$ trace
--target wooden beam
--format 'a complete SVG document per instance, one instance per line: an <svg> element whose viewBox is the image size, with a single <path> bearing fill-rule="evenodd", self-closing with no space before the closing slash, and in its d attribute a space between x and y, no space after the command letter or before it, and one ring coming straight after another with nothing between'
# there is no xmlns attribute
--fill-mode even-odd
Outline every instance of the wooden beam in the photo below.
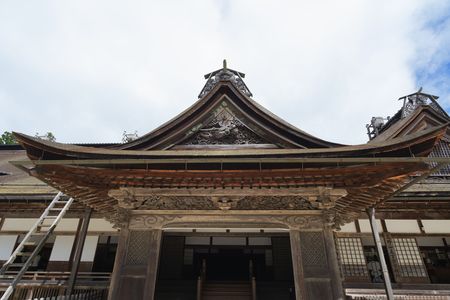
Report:
<svg viewBox="0 0 450 300"><path fill-rule="evenodd" d="M178 189L162 188L131 188L134 195L148 195L173 196L302 196L300 197L317 196L322 191L330 191L327 195L340 197L346 195L347 191L341 188L337 189L332 188L326 189L311 187L306 187L304 188L297 188L281 189L273 188L269 189L261 188L224 189L220 188L216 189L211 188L205 189L190 189L182 188ZM113 196L118 193L121 194L120 188L119 190L111 190L108 195Z"/></svg>
<svg viewBox="0 0 450 300"><path fill-rule="evenodd" d="M255 163L259 164L276 163L329 163L333 164L354 163L431 163L450 163L450 157L345 157L347 158L331 157L326 158L320 157L307 157L285 158L212 158L202 157L193 159L178 159L174 158L160 159L90 159L68 160L21 160L8 162L16 166L23 166L31 164L38 165L99 165L126 165L177 164L202 163Z"/></svg>

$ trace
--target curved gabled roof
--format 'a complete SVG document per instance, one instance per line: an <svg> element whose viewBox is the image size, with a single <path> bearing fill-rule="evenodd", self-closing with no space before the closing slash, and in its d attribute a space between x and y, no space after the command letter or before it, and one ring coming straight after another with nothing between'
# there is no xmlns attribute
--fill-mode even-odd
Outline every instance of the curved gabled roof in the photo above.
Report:
<svg viewBox="0 0 450 300"><path fill-rule="evenodd" d="M58 143L44 140L19 133L14 133L16 140L26 149L29 156L32 160L49 159L123 159L129 158L133 159L160 158L190 158L213 157L255 157L259 158L282 157L365 157L422 156L427 155L431 149L444 133L449 124L445 124L405 136L400 138L396 138L377 143L375 142L361 145L314 149L255 149L211 150L210 149L196 150L154 150L150 151L142 150L130 150L97 148Z"/></svg>
<svg viewBox="0 0 450 300"><path fill-rule="evenodd" d="M215 85L212 89L190 107L169 121L147 134L131 142L114 147L114 149L129 150L160 150L169 149L177 145L182 144L184 140L193 135L206 125L205 122L221 105L225 105L236 118L246 127L252 132L261 137L265 142L264 144L271 144L273 148L331 148L343 145L326 141L313 136L299 129L271 113L242 92L229 80L222 80Z"/></svg>
<svg viewBox="0 0 450 300"><path fill-rule="evenodd" d="M173 190L182 190L191 195L191 190L198 190L204 195L213 190L229 191L233 189L245 192L249 189L272 189L276 190L326 186L346 189L347 195L337 199L329 211L334 217L333 222L338 225L357 217L362 210L385 200L410 180L409 175L426 173L429 166L420 162L384 162L372 164L355 162L348 164L311 162L304 165L293 160L279 163L270 161L270 158L299 157L311 158L370 157L397 157L426 156L444 133L448 125L444 125L380 143L373 143L355 146L346 146L323 149L255 149L201 151L185 150L154 150L150 151L103 149L55 143L16 133L15 137L24 147L36 166L31 170L31 174L106 215L111 221L121 224L119 201L107 193L112 189L119 189L123 186L149 188L167 188ZM141 165L117 165L113 163L127 158L142 159ZM205 158L231 158L223 170L221 164L201 160ZM193 161L188 169L185 163L170 163L171 158L186 158ZM242 163L242 158L257 158L258 163ZM149 167L145 160L154 158L158 160ZM36 160L51 160L49 164L41 164ZM94 165L96 159L101 159L100 165ZM196 209L187 203L188 209ZM264 168L260 165L267 162Z"/></svg>

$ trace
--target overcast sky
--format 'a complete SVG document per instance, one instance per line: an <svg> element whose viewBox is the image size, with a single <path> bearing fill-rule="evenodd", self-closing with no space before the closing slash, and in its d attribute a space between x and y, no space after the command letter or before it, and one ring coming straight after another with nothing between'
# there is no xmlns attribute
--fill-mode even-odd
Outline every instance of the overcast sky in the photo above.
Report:
<svg viewBox="0 0 450 300"><path fill-rule="evenodd" d="M424 91L440 96L439 101L446 109L450 108L450 1L419 0L391 1L156 1L4 1L0 1L0 132L13 130L29 134L52 132L60 142L120 142L124 130L142 135L155 128L192 104L205 82L202 75L221 67L223 57L227 59L229 67L246 73L245 81L255 100L290 123L320 138L342 143L357 144L367 142L365 125L371 117L393 115L400 107L399 97L413 92L423 85Z"/></svg>

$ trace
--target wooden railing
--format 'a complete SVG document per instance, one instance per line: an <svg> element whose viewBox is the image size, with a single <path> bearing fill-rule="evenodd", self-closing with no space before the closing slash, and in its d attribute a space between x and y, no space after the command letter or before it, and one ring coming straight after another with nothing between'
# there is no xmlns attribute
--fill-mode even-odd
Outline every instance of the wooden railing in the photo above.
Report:
<svg viewBox="0 0 450 300"><path fill-rule="evenodd" d="M52 299L65 300L79 299L82 300L86 299L99 300L107 299L108 290L110 281L110 273L79 272L76 280L75 288L70 296L66 296L67 284L71 272L27 272L19 283L10 299L14 300L31 299L41 299L48 300ZM15 273L7 273L5 278L0 279L0 297L14 277Z"/></svg>
<svg viewBox="0 0 450 300"><path fill-rule="evenodd" d="M197 285L197 295L196 299L199 300L201 300L202 296L203 284L205 280L206 276L206 259L203 259L202 262L201 270L200 271L200 275L198 276Z"/></svg>
<svg viewBox="0 0 450 300"><path fill-rule="evenodd" d="M394 289L394 299L403 300L445 300L450 299L450 290L435 290L413 289ZM345 293L348 299L361 300L387 300L385 292L382 288L376 289L349 288L348 288L346 288Z"/></svg>
<svg viewBox="0 0 450 300"><path fill-rule="evenodd" d="M256 292L256 278L253 276L251 280L251 290L252 300L256 300L257 299Z"/></svg>
<svg viewBox="0 0 450 300"><path fill-rule="evenodd" d="M256 279L254 275L254 271L253 262L250 258L249 263L249 277L251 285L251 296L252 300L256 300L257 296L256 295Z"/></svg>

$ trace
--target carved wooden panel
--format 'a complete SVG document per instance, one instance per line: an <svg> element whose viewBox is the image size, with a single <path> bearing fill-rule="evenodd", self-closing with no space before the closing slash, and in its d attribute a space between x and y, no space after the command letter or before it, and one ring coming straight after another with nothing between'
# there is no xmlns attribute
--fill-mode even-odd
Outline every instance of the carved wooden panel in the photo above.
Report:
<svg viewBox="0 0 450 300"><path fill-rule="evenodd" d="M217 205L210 200L206 197L190 197L166 196L150 195L143 198L142 204L137 209L146 209L179 210L190 210L194 209L201 210L205 210L218 209Z"/></svg>
<svg viewBox="0 0 450 300"><path fill-rule="evenodd" d="M304 198L297 196L287 196L283 197L271 196L248 196L243 198L237 202L235 209L246 210L259 210L257 209L274 210L278 209L287 210L307 210L316 209L311 202Z"/></svg>
<svg viewBox="0 0 450 300"><path fill-rule="evenodd" d="M322 267L327 267L327 262L326 251L323 234L322 232L300 232L300 244L303 264L305 267L310 266L317 267L321 266Z"/></svg>
<svg viewBox="0 0 450 300"><path fill-rule="evenodd" d="M151 246L152 239L152 235L151 231L131 231L130 233L128 246L126 260L126 265L143 265L147 263L149 250Z"/></svg>

